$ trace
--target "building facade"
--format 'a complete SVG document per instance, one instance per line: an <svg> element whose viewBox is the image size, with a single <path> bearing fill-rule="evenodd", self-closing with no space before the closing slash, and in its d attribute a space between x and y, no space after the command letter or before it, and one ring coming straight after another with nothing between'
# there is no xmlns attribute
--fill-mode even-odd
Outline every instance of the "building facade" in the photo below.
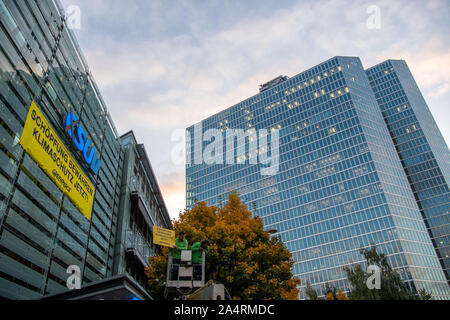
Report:
<svg viewBox="0 0 450 320"><path fill-rule="evenodd" d="M450 151L405 61L401 60L388 60L367 70L367 74L384 118L419 207L448 281L450 272L450 193L449 189L450 177Z"/></svg>
<svg viewBox="0 0 450 320"><path fill-rule="evenodd" d="M376 244L379 250L387 255L390 263L400 274L412 290L427 289L437 299L450 299L450 291L420 212L364 69L359 58L335 57L291 78L279 77L261 87L260 93L229 108L187 129L186 199L188 208L203 200L209 205L219 205L228 192L237 191L242 199L261 217L266 229L274 229L294 256L293 273L302 280L301 289L309 282L321 294L327 282L346 292L349 287L343 267L365 262L358 249ZM251 156L250 143L245 144L245 155L233 164L195 162L197 147L207 148L210 136L196 139L200 127L203 134L211 129L218 129L225 135L229 129L279 130L279 166L277 172L270 175L261 175L263 163L250 163ZM258 145L257 154L269 147ZM235 145L227 142L225 153ZM300 299L305 298L303 290L300 290ZM245 138L247 142L252 139L249 133Z"/></svg>
<svg viewBox="0 0 450 320"><path fill-rule="evenodd" d="M123 173L129 171L129 146L119 137L73 33L68 27L59 1L47 0L12 1L0 0L0 297L11 299L33 299L67 290L68 266L79 268L82 286L128 271L119 252L115 244L124 240L122 228L131 227L120 219L129 219L128 208L121 205L124 196ZM153 214L160 226L170 227L163 201L158 190L158 207ZM30 119L36 123L34 134L24 137ZM142 153L143 146L134 148ZM149 166L147 158L141 164ZM32 138L26 144L25 138ZM54 170L48 170L53 164Z"/></svg>
<svg viewBox="0 0 450 320"><path fill-rule="evenodd" d="M168 213L147 154L143 145L138 143L132 131L120 136L124 150L124 164L121 185L119 222L118 228L121 232L116 235L115 252L114 274L128 273L134 277L142 287L147 288L147 279L144 273L144 269L148 264L149 257L158 254L161 248L153 243L153 226L171 228L171 221Z"/></svg>

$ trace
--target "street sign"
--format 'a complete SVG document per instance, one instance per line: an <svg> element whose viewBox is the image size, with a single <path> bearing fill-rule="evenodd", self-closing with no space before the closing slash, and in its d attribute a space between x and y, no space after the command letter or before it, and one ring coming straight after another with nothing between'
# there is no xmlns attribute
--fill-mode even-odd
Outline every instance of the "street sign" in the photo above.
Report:
<svg viewBox="0 0 450 320"><path fill-rule="evenodd" d="M168 247L172 248L175 244L175 231L155 226L153 226L153 243L159 245Z"/></svg>

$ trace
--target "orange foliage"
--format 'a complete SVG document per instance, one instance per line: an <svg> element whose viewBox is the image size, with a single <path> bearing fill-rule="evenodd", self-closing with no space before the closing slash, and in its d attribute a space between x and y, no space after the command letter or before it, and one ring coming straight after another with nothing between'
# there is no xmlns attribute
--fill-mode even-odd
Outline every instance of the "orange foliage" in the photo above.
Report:
<svg viewBox="0 0 450 320"><path fill-rule="evenodd" d="M339 289L338 291L338 295L337 296L338 300L349 300L349 299L346 294Z"/></svg>
<svg viewBox="0 0 450 320"><path fill-rule="evenodd" d="M206 238L211 242L210 251L207 256L207 265L206 270L207 278L223 283L234 299L297 299L300 280L293 277L291 270L293 263L290 252L277 237L270 238L269 234L263 230L262 220L258 217L252 217L245 204L241 202L236 193L231 193L226 204L221 208L209 207L203 202L198 203L193 209L184 211L174 223L174 227L176 231L184 230L190 244ZM158 297L161 289L161 285L165 280L165 255L152 259L146 273L149 278L149 283L152 293Z"/></svg>

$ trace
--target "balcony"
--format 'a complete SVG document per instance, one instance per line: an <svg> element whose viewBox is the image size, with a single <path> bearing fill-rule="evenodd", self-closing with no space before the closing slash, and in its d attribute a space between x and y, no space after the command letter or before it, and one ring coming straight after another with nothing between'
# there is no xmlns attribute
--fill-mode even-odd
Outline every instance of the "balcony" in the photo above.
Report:
<svg viewBox="0 0 450 320"><path fill-rule="evenodd" d="M142 269L148 266L149 257L154 255L154 252L151 247L142 235L138 232L133 232L132 230L128 230L126 236L125 250L128 258L138 264Z"/></svg>

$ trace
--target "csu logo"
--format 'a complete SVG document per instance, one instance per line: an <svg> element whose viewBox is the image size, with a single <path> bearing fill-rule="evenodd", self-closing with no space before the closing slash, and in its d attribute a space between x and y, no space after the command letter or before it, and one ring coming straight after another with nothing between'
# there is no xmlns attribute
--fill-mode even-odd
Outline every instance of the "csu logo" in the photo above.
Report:
<svg viewBox="0 0 450 320"><path fill-rule="evenodd" d="M79 121L76 116L72 111L67 114L65 125L66 126L65 130L68 135L77 149L83 153L84 159L90 167L94 174L97 174L99 170L101 165L101 161L98 157L93 145L89 148L91 141L87 137L85 130L79 125Z"/></svg>

